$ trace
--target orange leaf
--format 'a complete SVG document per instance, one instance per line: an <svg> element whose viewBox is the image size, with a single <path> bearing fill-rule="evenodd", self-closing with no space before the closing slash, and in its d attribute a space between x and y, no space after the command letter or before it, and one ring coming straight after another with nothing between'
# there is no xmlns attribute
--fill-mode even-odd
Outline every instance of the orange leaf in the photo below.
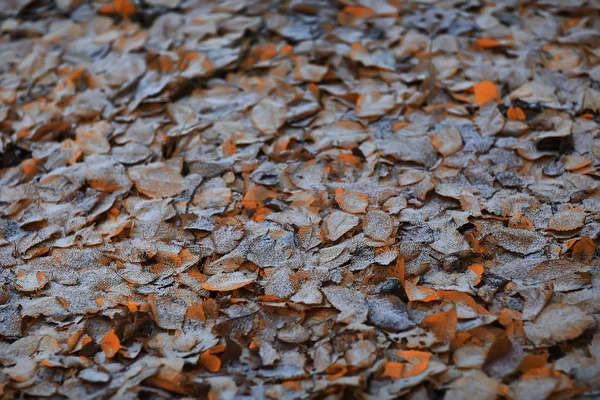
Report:
<svg viewBox="0 0 600 400"><path fill-rule="evenodd" d="M35 175L39 170L40 168L40 162L34 159L30 159L22 162L20 166L21 169L29 179Z"/></svg>
<svg viewBox="0 0 600 400"><path fill-rule="evenodd" d="M404 367L402 375L403 378L411 377L419 374L426 370L428 364L431 357L430 353L421 351L413 350L397 351L397 355L407 361L407 363Z"/></svg>
<svg viewBox="0 0 600 400"><path fill-rule="evenodd" d="M203 303L200 301L188 308L186 314L188 317L198 319L202 321L206 321L206 315L204 310Z"/></svg>
<svg viewBox="0 0 600 400"><path fill-rule="evenodd" d="M276 45L272 43L269 43L262 48L258 48L258 54L259 60L263 61L268 60L274 58L277 54L278 53Z"/></svg>
<svg viewBox="0 0 600 400"><path fill-rule="evenodd" d="M457 322L457 314L455 308L452 308L445 312L429 315L421 322L421 327L430 331L442 342L447 343L455 334Z"/></svg>
<svg viewBox="0 0 600 400"><path fill-rule="evenodd" d="M546 365L549 354L544 352L540 354L527 354L523 359L519 367L520 371L524 372L541 368Z"/></svg>
<svg viewBox="0 0 600 400"><path fill-rule="evenodd" d="M135 13L135 7L133 3L129 0L114 0L113 2L115 11L124 18L127 19L132 15Z"/></svg>
<svg viewBox="0 0 600 400"><path fill-rule="evenodd" d="M289 380L291 381L284 381L282 385L284 387L294 390L298 391L301 390L302 385L301 384L299 381L293 381Z"/></svg>
<svg viewBox="0 0 600 400"><path fill-rule="evenodd" d="M213 354L211 349L202 353L200 357L200 363L209 371L214 373L219 371L221 367L221 361L219 357Z"/></svg>
<svg viewBox="0 0 600 400"><path fill-rule="evenodd" d="M165 73L169 73L171 72L173 67L173 63L169 57L165 55L160 55L158 59L159 68L161 72Z"/></svg>
<svg viewBox="0 0 600 400"><path fill-rule="evenodd" d="M565 23L560 27L564 30L563 31L567 30L580 23L582 19L583 18L577 17L569 19L566 23Z"/></svg>
<svg viewBox="0 0 600 400"><path fill-rule="evenodd" d="M384 273L386 276L398 278L404 287L405 285L405 262L404 258L398 258L396 263L392 267L392 265L385 267Z"/></svg>
<svg viewBox="0 0 600 400"><path fill-rule="evenodd" d="M437 292L432 289L427 287L421 286L416 285L411 282L407 280L405 283L405 288L409 301L417 301L428 302L438 300Z"/></svg>
<svg viewBox="0 0 600 400"><path fill-rule="evenodd" d="M491 48L498 47L501 45L500 44L497 40L493 39L482 38L475 41L475 44L480 47L485 49L486 48Z"/></svg>
<svg viewBox="0 0 600 400"><path fill-rule="evenodd" d="M276 196L275 192L268 189L263 186L258 185L251 188L246 192L242 201L243 208L259 208L265 200L269 198L273 198Z"/></svg>
<svg viewBox="0 0 600 400"><path fill-rule="evenodd" d="M254 221L259 222L263 221L266 216L271 213L270 209L266 207L259 207L253 215L252 218Z"/></svg>
<svg viewBox="0 0 600 400"><path fill-rule="evenodd" d="M98 12L103 15L111 15L115 13L115 7L111 5L103 5L103 6L99 8Z"/></svg>
<svg viewBox="0 0 600 400"><path fill-rule="evenodd" d="M345 153L340 153L339 157L338 158L340 162L352 164L357 166L361 165L361 160L357 157L351 154Z"/></svg>
<svg viewBox="0 0 600 400"><path fill-rule="evenodd" d="M474 299L466 293L452 290L438 290L437 293L439 299L456 304L458 317L463 318L472 317L472 314L481 315L489 315L489 312L483 307L476 303Z"/></svg>
<svg viewBox="0 0 600 400"><path fill-rule="evenodd" d="M116 355L119 350L123 348L120 343L120 341L118 337L115 333L114 329L112 329L100 340L100 345L102 349L105 353L108 358L112 358Z"/></svg>
<svg viewBox="0 0 600 400"><path fill-rule="evenodd" d="M485 104L490 101L500 99L500 95L499 91L494 83L489 81L483 81L476 84L473 88L475 96L475 102L480 106Z"/></svg>
<svg viewBox="0 0 600 400"><path fill-rule="evenodd" d="M140 303L132 301L128 301L127 304L127 306L130 312L133 313L139 311L140 305Z"/></svg>
<svg viewBox="0 0 600 400"><path fill-rule="evenodd" d="M524 112L521 108L512 106L508 108L507 113L507 118L510 120L518 121L522 121L526 119L525 113Z"/></svg>
<svg viewBox="0 0 600 400"><path fill-rule="evenodd" d="M332 381L342 377L343 376L348 372L348 368L342 365L338 364L334 364L330 366L324 371L328 374L332 374L326 378L329 380Z"/></svg>
<svg viewBox="0 0 600 400"><path fill-rule="evenodd" d="M484 268L482 264L473 264L468 268L471 273L475 274L475 279L473 283L474 286L478 284L479 284L480 281L484 271Z"/></svg>
<svg viewBox="0 0 600 400"><path fill-rule="evenodd" d="M358 18L363 17L371 17L375 15L374 11L366 7L356 6L346 6L348 7L344 8L342 12L346 13Z"/></svg>
<svg viewBox="0 0 600 400"><path fill-rule="evenodd" d="M576 259L583 260L581 261L587 262L592 259L592 258L595 253L595 244L593 240L588 236L586 236L576 241L572 248L572 257Z"/></svg>
<svg viewBox="0 0 600 400"><path fill-rule="evenodd" d="M402 363L389 361L385 363L383 375L385 377L390 377L394 379L398 379L402 378L403 374L404 365Z"/></svg>
<svg viewBox="0 0 600 400"><path fill-rule="evenodd" d="M223 155L228 157L233 155L237 152L237 148L235 138L231 138L223 142L222 147L222 149Z"/></svg>

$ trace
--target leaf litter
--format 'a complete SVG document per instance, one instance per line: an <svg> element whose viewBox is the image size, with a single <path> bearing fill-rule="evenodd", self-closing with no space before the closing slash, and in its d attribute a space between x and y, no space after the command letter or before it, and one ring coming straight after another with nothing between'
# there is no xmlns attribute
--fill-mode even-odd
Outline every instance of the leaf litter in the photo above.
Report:
<svg viewBox="0 0 600 400"><path fill-rule="evenodd" d="M365 0L333 2L314 0L265 1L113 0L39 2L11 0L0 11L0 266L0 392L3 398L206 398L210 399L341 398L379 399L464 398L548 399L596 397L599 393L600 359L600 212L600 45L598 3L590 0L523 2Z"/></svg>

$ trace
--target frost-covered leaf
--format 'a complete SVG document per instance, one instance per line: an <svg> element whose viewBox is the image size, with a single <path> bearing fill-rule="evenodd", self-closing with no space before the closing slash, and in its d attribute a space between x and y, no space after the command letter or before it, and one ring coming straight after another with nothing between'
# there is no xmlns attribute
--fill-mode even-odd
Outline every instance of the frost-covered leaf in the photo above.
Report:
<svg viewBox="0 0 600 400"><path fill-rule="evenodd" d="M587 314L579 308L574 306L557 304L553 304L546 307L537 317L534 321L525 323L524 328L527 338L537 346L549 346L567 340L573 339L582 334L584 330L591 326L596 321L593 317Z"/></svg>
<svg viewBox="0 0 600 400"><path fill-rule="evenodd" d="M207 281L202 283L202 287L207 290L216 291L231 291L245 286L255 281L256 279L256 274L245 271L237 271L230 273L221 273L214 275L207 279Z"/></svg>
<svg viewBox="0 0 600 400"><path fill-rule="evenodd" d="M187 188L184 180L179 171L165 163L159 162L141 166L130 167L128 171L130 177L134 182L138 190L149 197L153 198L170 197L179 194Z"/></svg>

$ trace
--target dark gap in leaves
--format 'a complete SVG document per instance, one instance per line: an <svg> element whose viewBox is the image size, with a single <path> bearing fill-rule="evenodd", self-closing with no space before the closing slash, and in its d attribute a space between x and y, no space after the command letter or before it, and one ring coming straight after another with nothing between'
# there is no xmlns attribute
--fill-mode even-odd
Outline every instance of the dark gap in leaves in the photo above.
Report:
<svg viewBox="0 0 600 400"><path fill-rule="evenodd" d="M34 21L39 20L42 15L39 14L44 14L43 17L50 17L49 13L56 14L57 9L55 1L51 0L35 0L26 5L19 13L19 18L26 21Z"/></svg>
<svg viewBox="0 0 600 400"><path fill-rule="evenodd" d="M146 28L150 28L157 18L166 13L174 10L169 10L163 7L145 7L141 8L137 8L135 13L132 17L132 21L139 23L142 27Z"/></svg>
<svg viewBox="0 0 600 400"><path fill-rule="evenodd" d="M392 295L398 297L404 301L404 302L408 302L408 297L403 286L401 281L397 278L387 278L385 282L382 282L379 286L379 294L385 294Z"/></svg>
<svg viewBox="0 0 600 400"><path fill-rule="evenodd" d="M476 228L477 227L473 224L469 222L470 223L465 224L461 226L457 229L459 233L460 233L463 235L468 232Z"/></svg>
<svg viewBox="0 0 600 400"><path fill-rule="evenodd" d="M91 357L96 353L100 351L101 351L100 346L94 342L90 342L85 345L82 348L78 353L79 356L87 357Z"/></svg>
<svg viewBox="0 0 600 400"><path fill-rule="evenodd" d="M549 362L555 361L565 356L565 354L562 349L560 345L555 345L548 348L549 355L549 359L548 362Z"/></svg>
<svg viewBox="0 0 600 400"><path fill-rule="evenodd" d="M232 339L228 336L225 336L226 348L222 355L222 360L226 365L230 365L234 363L239 360L239 359L242 354L242 348L236 341Z"/></svg>
<svg viewBox="0 0 600 400"><path fill-rule="evenodd" d="M134 318L135 332L135 337L147 338L153 336L156 329L156 326L151 317L148 313L136 313Z"/></svg>
<svg viewBox="0 0 600 400"><path fill-rule="evenodd" d="M31 158L32 152L24 149L20 147L13 145L8 145L4 151L0 153L0 168L8 168L13 167L19 165L23 161Z"/></svg>
<svg viewBox="0 0 600 400"><path fill-rule="evenodd" d="M561 154L566 154L572 152L574 149L573 139L571 135L564 137L553 137L545 138L536 143L536 149L540 151L555 151Z"/></svg>

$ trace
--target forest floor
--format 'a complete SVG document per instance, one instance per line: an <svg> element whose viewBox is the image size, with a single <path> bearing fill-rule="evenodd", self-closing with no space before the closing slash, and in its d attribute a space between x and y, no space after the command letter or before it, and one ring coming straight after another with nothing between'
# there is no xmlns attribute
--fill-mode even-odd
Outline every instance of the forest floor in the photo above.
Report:
<svg viewBox="0 0 600 400"><path fill-rule="evenodd" d="M481 0L291 0L287 1L145 0L3 0L0 15L0 387L1 398L146 399L178 398L239 399L542 399L599 398L600 391L600 2L596 0L485 1Z"/></svg>

